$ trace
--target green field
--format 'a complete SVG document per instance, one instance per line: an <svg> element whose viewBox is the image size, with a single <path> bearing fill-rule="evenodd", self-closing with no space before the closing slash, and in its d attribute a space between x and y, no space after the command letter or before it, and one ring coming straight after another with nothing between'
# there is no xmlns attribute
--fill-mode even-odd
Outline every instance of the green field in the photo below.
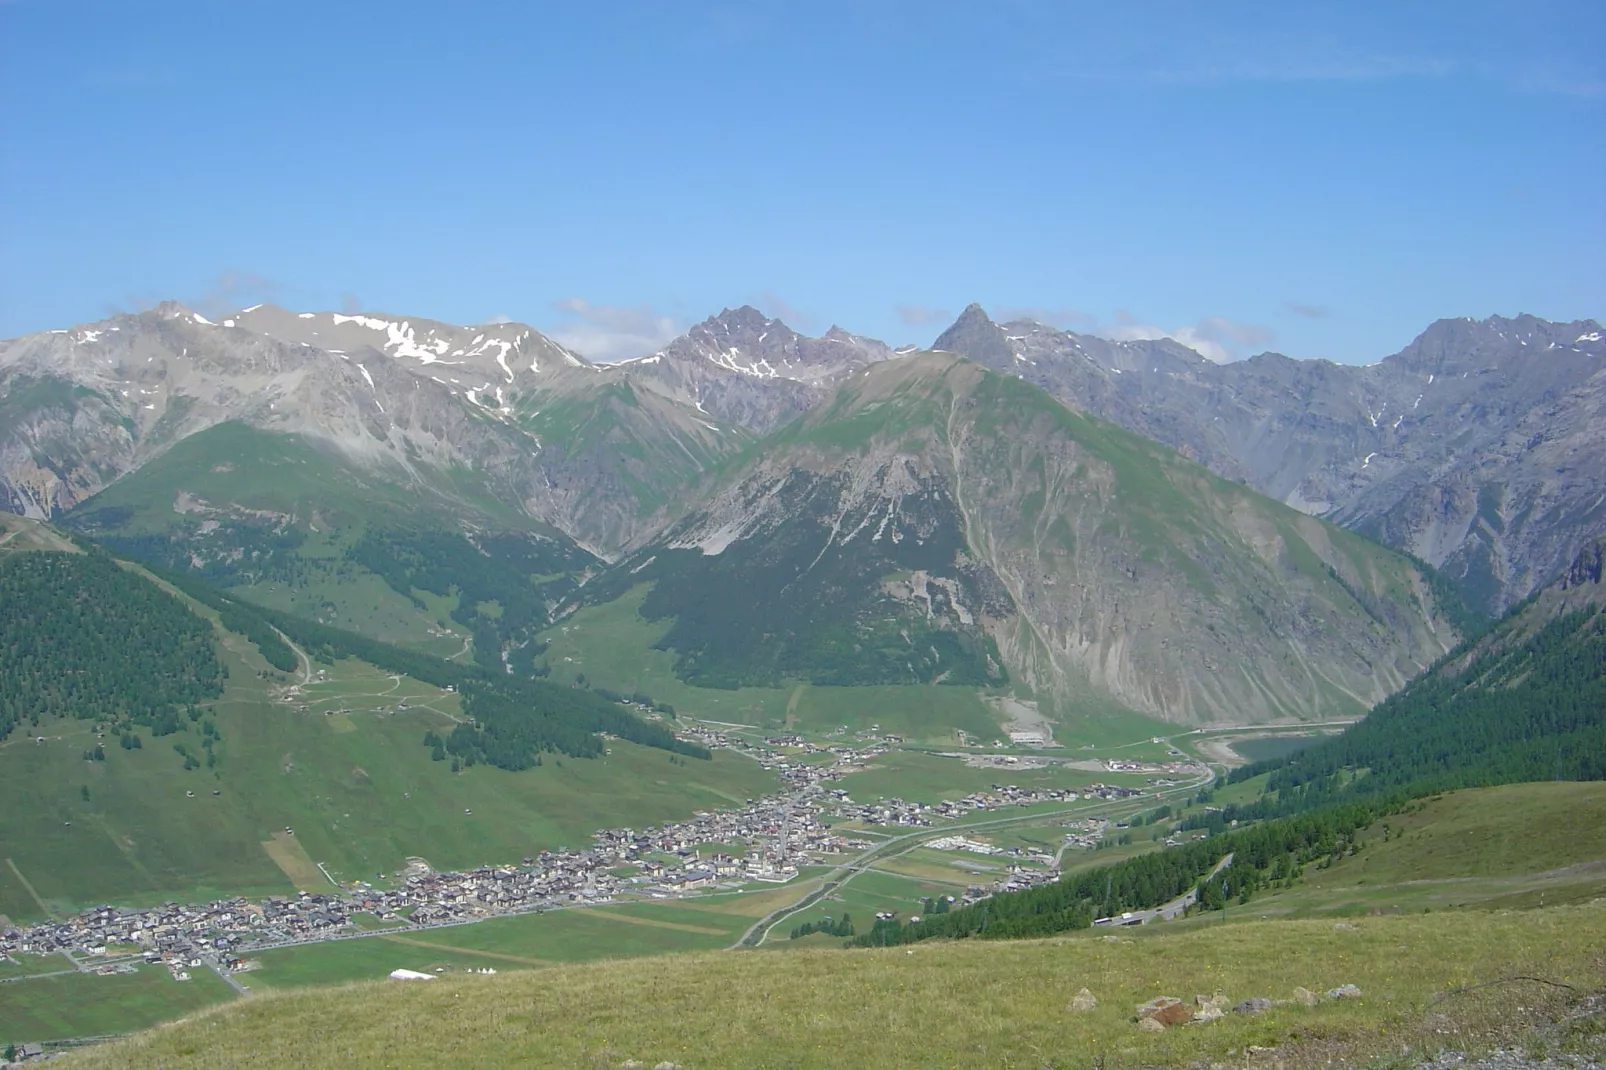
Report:
<svg viewBox="0 0 1606 1070"><path fill-rule="evenodd" d="M27 981L0 984L0 1043L35 1042L134 1032L233 999L235 994L217 975L206 969L193 970L189 981L175 982L166 968L141 965L136 973L107 976L78 973Z"/></svg>
<svg viewBox="0 0 1606 1070"><path fill-rule="evenodd" d="M835 937L813 936L791 941L789 932L805 923L817 923L827 917L838 919L847 914L852 918L857 933L868 931L878 911L896 911L903 918L919 913L924 898L959 893L963 889L947 880L931 880L875 869L855 873L852 880L803 910L788 916L773 927L762 944L761 948L794 950L812 947L840 947L842 941Z"/></svg>
<svg viewBox="0 0 1606 1070"><path fill-rule="evenodd" d="M860 802L885 797L917 802L933 802L964 797L972 792L988 790L992 785L1013 785L1023 788L1077 788L1097 782L1140 787L1148 777L1076 770L1057 764L1038 769L969 767L962 760L914 750L898 750L876 757L866 771L845 776L836 784Z"/></svg>
<svg viewBox="0 0 1606 1070"><path fill-rule="evenodd" d="M787 730L818 736L844 726L851 732L875 730L929 742L957 743L956 729L991 739L1000 731L996 720L974 689L940 686L743 688L731 691L689 686L674 676L675 654L653 648L669 628L668 622L647 623L638 613L648 588L642 584L610 603L584 608L542 636L552 644L546 656L556 680L568 682L583 673L590 683L623 692L642 691L685 715L770 730Z"/></svg>
<svg viewBox="0 0 1606 1070"><path fill-rule="evenodd" d="M483 977L448 977L431 984L376 983L242 1001L176 1026L72 1057L68 1066L283 1067L417 1064L595 1066L672 1061L702 1070L719 1067L1152 1066L1231 1062L1250 1046L1275 1047L1277 1063L1292 1069L1369 1064L1383 1056L1449 1047L1470 1052L1531 1041L1534 1024L1559 1017L1571 1000L1606 988L1598 950L1606 941L1606 908L1565 908L1506 914L1453 913L1365 919L1348 931L1326 921L1273 921L1128 935L1090 934L1045 941L967 941L874 951L800 949L788 954L692 954ZM1344 983L1360 987L1362 999L1282 1006L1259 1016L1229 1015L1212 1025L1144 1034L1131 1021L1134 1006L1154 996L1220 992L1230 1004L1253 996L1287 1000L1300 985L1320 992ZM1601 1037L1575 1033L1552 1037L1549 1046L1598 1051ZM1100 1000L1095 1011L1072 1017L1066 1003L1084 985ZM1541 976L1573 991L1522 982L1466 990L1510 976Z"/></svg>
<svg viewBox="0 0 1606 1070"><path fill-rule="evenodd" d="M43 916L34 893L55 911L101 902L138 905L175 898L199 901L227 894L285 893L295 879L271 857L264 843L290 826L307 866L322 862L341 880L368 879L397 870L408 856L422 856L440 869L516 860L541 849L584 846L597 828L653 825L770 792L776 780L749 759L722 750L710 761L671 762L665 752L616 741L602 760L547 757L540 767L517 773L479 765L455 774L420 744L425 730L451 727L457 696L348 660L296 694L284 691L293 680L270 670L247 642L226 634L227 691L213 706L221 738L216 769L183 770L173 740L199 745L196 731L145 740L139 751L110 747L104 762L85 762L82 753L95 744L90 722L58 721L48 725L44 744L16 732L0 748L0 912L20 921Z"/></svg>
<svg viewBox="0 0 1606 1070"><path fill-rule="evenodd" d="M678 903L650 903L558 910L544 914L495 919L474 924L403 932L274 950L255 956L262 968L241 977L253 991L382 978L397 967L431 972L439 967L451 972L492 968L500 972L548 967L559 964L723 948L732 944L755 919L744 914Z"/></svg>

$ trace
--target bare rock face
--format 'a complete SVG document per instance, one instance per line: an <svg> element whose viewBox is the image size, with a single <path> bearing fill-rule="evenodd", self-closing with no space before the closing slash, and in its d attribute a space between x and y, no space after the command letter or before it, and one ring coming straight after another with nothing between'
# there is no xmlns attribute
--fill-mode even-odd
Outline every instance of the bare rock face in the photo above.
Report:
<svg viewBox="0 0 1606 1070"><path fill-rule="evenodd" d="M1266 354L1221 366L1170 340L1115 342L1023 321L997 325L974 305L933 344L1040 386L1069 405L1129 428L1302 511L1336 521L1425 560L1457 579L1484 610L1497 613L1556 576L1585 542L1606 530L1606 502L1597 491L1606 459L1606 344L1595 322L1554 323L1528 316L1438 321L1400 353L1364 367Z"/></svg>

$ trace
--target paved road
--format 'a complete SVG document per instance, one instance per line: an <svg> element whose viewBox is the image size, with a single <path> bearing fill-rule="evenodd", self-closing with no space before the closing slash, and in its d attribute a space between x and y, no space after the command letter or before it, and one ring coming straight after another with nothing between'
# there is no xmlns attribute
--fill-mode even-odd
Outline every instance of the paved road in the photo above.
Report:
<svg viewBox="0 0 1606 1070"><path fill-rule="evenodd" d="M216 961L206 963L212 970L242 998L250 998L252 994L250 990L240 983L233 974Z"/></svg>

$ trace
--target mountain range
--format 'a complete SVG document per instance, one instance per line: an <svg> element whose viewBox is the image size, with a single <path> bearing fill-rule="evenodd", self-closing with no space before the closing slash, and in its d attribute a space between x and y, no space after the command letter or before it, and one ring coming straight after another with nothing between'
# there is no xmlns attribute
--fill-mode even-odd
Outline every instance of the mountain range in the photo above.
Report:
<svg viewBox="0 0 1606 1070"><path fill-rule="evenodd" d="M269 601L335 621L361 596L392 615L392 639L429 595L536 583L510 618L495 598L454 605L484 663L522 664L549 620L650 581L643 613L674 622L664 640L686 681L720 687L798 679L822 684L940 682L1014 691L1056 706L1105 703L1175 721L1306 718L1361 712L1444 652L1470 626L1459 602L1492 615L1553 579L1606 524L1605 345L1593 321L1560 324L1529 318L1438 321L1402 352L1365 368L1268 354L1221 366L1171 340L1116 342L1023 321L996 324L973 305L926 351L896 348L834 328L812 339L751 308L726 309L652 355L597 365L520 323L463 327L389 314L297 313L262 304L216 322L173 302L145 312L0 343L0 499L10 511L63 522L168 567L192 568ZM451 538L474 578L393 568L375 555L405 546L412 559ZM364 574L384 580L383 598L357 585Z"/></svg>

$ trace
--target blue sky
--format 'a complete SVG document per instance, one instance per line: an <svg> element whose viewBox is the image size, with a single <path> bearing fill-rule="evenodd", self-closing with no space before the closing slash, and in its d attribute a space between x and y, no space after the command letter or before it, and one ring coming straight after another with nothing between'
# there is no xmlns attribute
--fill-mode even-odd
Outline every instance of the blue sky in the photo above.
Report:
<svg viewBox="0 0 1606 1070"><path fill-rule="evenodd" d="M299 309L353 307L461 322L523 319L603 359L643 353L720 307L752 303L815 334L833 323L896 343L929 342L968 301L1114 337L1170 333L1222 358L1273 348L1296 356L1367 362L1398 349L1436 317L1527 312L1563 319L1606 316L1606 5L1597 0L1415 3L890 3L490 3L0 0L0 337L72 324L175 297L211 312L268 300Z"/></svg>

